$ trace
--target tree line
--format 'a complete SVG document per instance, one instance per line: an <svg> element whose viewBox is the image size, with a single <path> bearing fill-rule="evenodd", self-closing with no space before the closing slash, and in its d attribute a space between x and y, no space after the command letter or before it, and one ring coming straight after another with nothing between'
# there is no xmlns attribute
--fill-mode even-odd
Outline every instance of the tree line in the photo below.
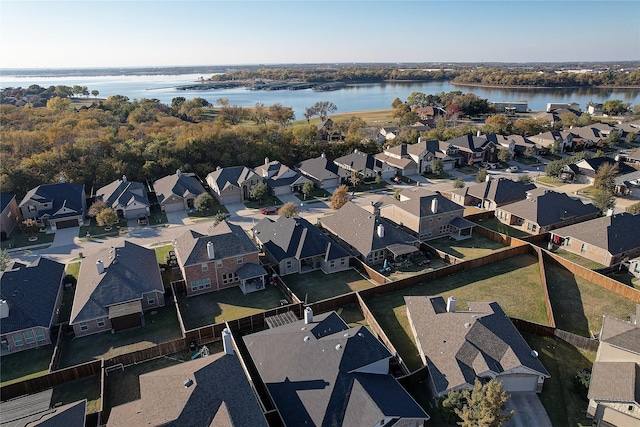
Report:
<svg viewBox="0 0 640 427"><path fill-rule="evenodd" d="M482 69L469 70L461 72L451 81L455 83L504 86L560 87L582 87L605 86L640 86L640 70L635 70L630 72L609 70L601 72L585 72L581 73L569 72L512 70L500 68L480 68Z"/></svg>

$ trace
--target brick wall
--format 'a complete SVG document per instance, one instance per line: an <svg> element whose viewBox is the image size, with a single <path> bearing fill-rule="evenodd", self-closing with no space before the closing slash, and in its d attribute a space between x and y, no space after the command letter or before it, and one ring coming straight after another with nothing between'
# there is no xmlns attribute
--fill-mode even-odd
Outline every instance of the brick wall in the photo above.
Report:
<svg viewBox="0 0 640 427"><path fill-rule="evenodd" d="M251 263L260 264L258 252L242 255L242 263L238 265L237 257L227 258L222 260L222 266L218 267L218 260L213 260L206 263L207 267L206 271L202 271L202 264L186 266L184 270L187 294L190 295L195 295L227 288L239 285L239 281L223 284L223 275L235 273L241 267L247 263ZM194 281L209 278L211 282L211 287L195 291L192 291L191 284Z"/></svg>

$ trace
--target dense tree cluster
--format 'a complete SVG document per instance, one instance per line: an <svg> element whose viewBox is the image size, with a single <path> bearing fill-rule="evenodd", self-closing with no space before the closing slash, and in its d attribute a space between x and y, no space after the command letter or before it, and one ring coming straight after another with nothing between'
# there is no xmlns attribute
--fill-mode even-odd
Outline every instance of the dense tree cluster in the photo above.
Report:
<svg viewBox="0 0 640 427"><path fill-rule="evenodd" d="M614 71L576 73L572 72L556 72L552 70L542 71L526 71L514 69L494 68L481 68L462 72L452 80L455 83L506 86L558 87L574 87L611 86L631 86L640 85L640 70L628 72Z"/></svg>

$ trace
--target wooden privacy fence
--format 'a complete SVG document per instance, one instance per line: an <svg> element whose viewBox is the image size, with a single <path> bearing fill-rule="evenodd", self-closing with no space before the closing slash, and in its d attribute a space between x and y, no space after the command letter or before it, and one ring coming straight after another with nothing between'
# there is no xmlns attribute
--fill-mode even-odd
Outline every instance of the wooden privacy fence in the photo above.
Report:
<svg viewBox="0 0 640 427"><path fill-rule="evenodd" d="M350 261L350 265L357 270L362 274L369 277L373 281L377 284L382 284L392 282L389 278L385 276L369 266L358 258L352 257ZM362 273L364 270L364 274Z"/></svg>
<svg viewBox="0 0 640 427"><path fill-rule="evenodd" d="M546 275L545 263L544 258L542 251L539 247L533 245L529 245L530 250L537 257L540 271L540 276L542 284L545 300L545 306L547 317L548 322L551 326L555 327L556 325L550 300Z"/></svg>
<svg viewBox="0 0 640 427"><path fill-rule="evenodd" d="M554 332L554 336L561 340L570 344L575 347L595 352L598 350L599 344L599 340L587 338L582 336L577 335L563 330L557 329Z"/></svg>

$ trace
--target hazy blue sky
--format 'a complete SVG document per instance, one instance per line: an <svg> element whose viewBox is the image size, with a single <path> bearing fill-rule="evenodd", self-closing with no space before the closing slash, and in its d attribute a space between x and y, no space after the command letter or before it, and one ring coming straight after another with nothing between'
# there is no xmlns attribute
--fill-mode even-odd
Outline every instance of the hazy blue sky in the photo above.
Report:
<svg viewBox="0 0 640 427"><path fill-rule="evenodd" d="M479 62L584 61L640 60L640 4L637 0L623 1L427 1L90 1L0 1L0 68L35 67L43 68L247 64L357 62Z"/></svg>

